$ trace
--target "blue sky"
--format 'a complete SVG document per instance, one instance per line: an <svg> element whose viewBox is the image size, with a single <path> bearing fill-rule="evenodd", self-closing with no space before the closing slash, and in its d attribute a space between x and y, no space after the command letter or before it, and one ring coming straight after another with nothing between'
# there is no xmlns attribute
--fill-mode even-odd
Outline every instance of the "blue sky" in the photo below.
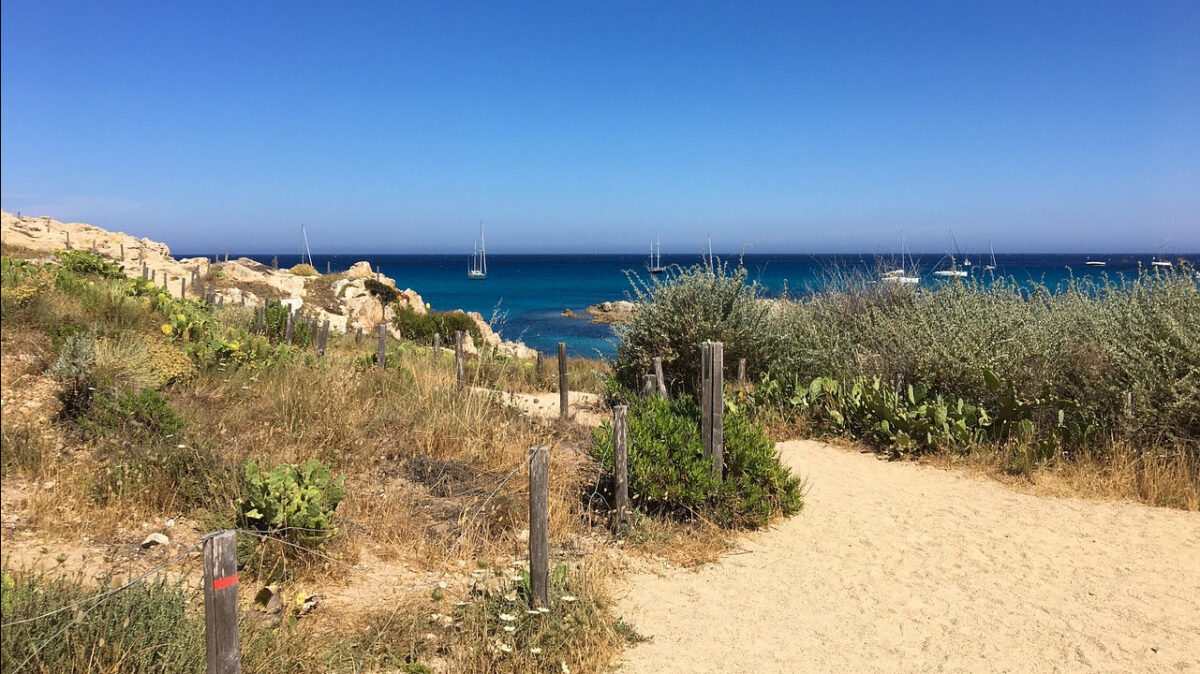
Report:
<svg viewBox="0 0 1200 674"><path fill-rule="evenodd" d="M88 222L166 241L177 251L297 252L299 224L307 224L314 250L325 252L469 252L482 218L492 252L641 251L659 233L666 251L694 252L710 232L719 251L786 252L894 251L903 228L910 250L945 251L951 227L963 249L985 249L990 238L998 251L1200 251L1200 2L1054 2L666 3L73 2L5 0L0 6L0 198L5 210Z"/></svg>

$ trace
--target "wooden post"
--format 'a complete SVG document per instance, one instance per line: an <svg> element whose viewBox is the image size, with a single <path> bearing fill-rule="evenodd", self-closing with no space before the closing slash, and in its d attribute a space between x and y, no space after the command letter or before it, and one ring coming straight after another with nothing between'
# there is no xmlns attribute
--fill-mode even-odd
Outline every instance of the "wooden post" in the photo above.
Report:
<svg viewBox="0 0 1200 674"><path fill-rule="evenodd" d="M229 253L226 251L224 255L224 262L229 262Z"/></svg>
<svg viewBox="0 0 1200 674"><path fill-rule="evenodd" d="M123 262L125 259L125 251L124 242L120 243L120 258Z"/></svg>
<svg viewBox="0 0 1200 674"><path fill-rule="evenodd" d="M530 516L529 526L530 586L533 604L537 606L549 606L549 546L548 523L548 446L538 446L531 449L530 466L529 512Z"/></svg>
<svg viewBox="0 0 1200 674"><path fill-rule="evenodd" d="M278 270L278 258L277 256L273 256L272 261L272 267L274 270Z"/></svg>
<svg viewBox="0 0 1200 674"><path fill-rule="evenodd" d="M186 297L186 281L187 281L186 277L182 277L178 280L180 280L180 298L183 299Z"/></svg>
<svg viewBox="0 0 1200 674"><path fill-rule="evenodd" d="M325 355L330 324L330 322L327 318L323 323L320 338L320 343L318 349L318 355L323 357Z"/></svg>
<svg viewBox="0 0 1200 674"><path fill-rule="evenodd" d="M559 341L558 346L559 395L560 401L560 418L564 419L569 418L569 390L567 376L567 345Z"/></svg>
<svg viewBox="0 0 1200 674"><path fill-rule="evenodd" d="M247 301L245 293L241 293L240 296L240 307L245 309Z"/></svg>
<svg viewBox="0 0 1200 674"><path fill-rule="evenodd" d="M293 340L294 324L293 315L289 307L289 309L286 320L285 333L285 344L291 345Z"/></svg>
<svg viewBox="0 0 1200 674"><path fill-rule="evenodd" d="M711 381L712 355L711 344L705 341L701 346L701 377L700 388L702 448L706 458L711 458L712 419L711 414L712 407L711 400L711 394L712 390Z"/></svg>
<svg viewBox="0 0 1200 674"><path fill-rule="evenodd" d="M359 326L356 331L355 343L357 345L361 344L361 342L363 335L363 330L362 326Z"/></svg>
<svg viewBox="0 0 1200 674"><path fill-rule="evenodd" d="M151 270L151 277L150 279L152 283L157 283L157 270Z"/></svg>
<svg viewBox="0 0 1200 674"><path fill-rule="evenodd" d="M91 252L95 255L98 251L97 240L93 237L91 248Z"/></svg>
<svg viewBox="0 0 1200 674"><path fill-rule="evenodd" d="M746 358L742 357L738 361L737 379L739 387L744 387L746 383Z"/></svg>
<svg viewBox="0 0 1200 674"><path fill-rule="evenodd" d="M223 308L224 296L223 294L217 296L217 308L219 309Z"/></svg>
<svg viewBox="0 0 1200 674"><path fill-rule="evenodd" d="M653 358L654 372L656 378L659 394L665 399L669 399L663 371L661 356Z"/></svg>
<svg viewBox="0 0 1200 674"><path fill-rule="evenodd" d="M265 327L265 306L259 306L257 309L257 319L256 328L257 332L262 333Z"/></svg>
<svg viewBox="0 0 1200 674"><path fill-rule="evenodd" d="M65 244L66 250L71 250L70 234L68 230L65 233Z"/></svg>
<svg viewBox="0 0 1200 674"><path fill-rule="evenodd" d="M649 397L657 393L657 384L655 374L646 374L644 377L644 381L641 393L641 397Z"/></svg>
<svg viewBox="0 0 1200 674"><path fill-rule="evenodd" d="M240 659L238 617L238 584L236 542L235 531L226 530L205 541L203 548L203 572L207 674L238 674L240 670Z"/></svg>
<svg viewBox="0 0 1200 674"><path fill-rule="evenodd" d="M463 343L464 335L463 331L459 330L455 332L455 361L457 386L460 391L465 387L465 373Z"/></svg>
<svg viewBox="0 0 1200 674"><path fill-rule="evenodd" d="M435 332L433 339L433 354L436 360L440 358L440 354L442 349L442 342L440 333Z"/></svg>
<svg viewBox="0 0 1200 674"><path fill-rule="evenodd" d="M714 475L719 479L723 478L724 460L723 416L724 409L723 390L723 342L714 342L710 345L711 351L711 363L710 378L712 389L710 396L711 406L710 418L711 430L711 447L710 451L713 464Z"/></svg>
<svg viewBox="0 0 1200 674"><path fill-rule="evenodd" d="M326 275L330 275L331 273L331 261L327 260L327 268Z"/></svg>
<svg viewBox="0 0 1200 674"><path fill-rule="evenodd" d="M387 334L385 325L381 323L378 328L378 352L377 356L378 360L378 368L382 370L386 368L386 342Z"/></svg>
<svg viewBox="0 0 1200 674"><path fill-rule="evenodd" d="M536 373L539 383L540 383L544 376L544 354L540 350L537 352L536 365Z"/></svg>
<svg viewBox="0 0 1200 674"><path fill-rule="evenodd" d="M612 432L614 455L614 506L615 512L614 523L615 527L619 528L626 523L630 508L628 486L628 446L627 405L618 405L613 409Z"/></svg>

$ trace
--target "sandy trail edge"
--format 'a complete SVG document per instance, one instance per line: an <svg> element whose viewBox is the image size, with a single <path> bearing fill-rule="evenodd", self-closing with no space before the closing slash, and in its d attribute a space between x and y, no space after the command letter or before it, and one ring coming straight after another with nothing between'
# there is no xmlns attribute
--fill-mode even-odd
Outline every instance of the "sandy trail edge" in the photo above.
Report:
<svg viewBox="0 0 1200 674"><path fill-rule="evenodd" d="M696 572L678 571L666 576L631 576L619 613L654 640L627 650L621 672L665 674L682 672L1021 671L1200 671L1200 514L1152 508L1130 503L1041 498L1012 491L995 482L910 463L892 463L810 440L780 443L782 459L810 481L805 510L799 516L745 540L742 551Z"/></svg>

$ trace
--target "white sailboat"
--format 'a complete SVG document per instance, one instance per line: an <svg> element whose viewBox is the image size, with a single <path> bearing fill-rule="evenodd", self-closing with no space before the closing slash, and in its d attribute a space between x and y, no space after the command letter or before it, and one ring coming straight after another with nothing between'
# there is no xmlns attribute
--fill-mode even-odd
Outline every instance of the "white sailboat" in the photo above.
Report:
<svg viewBox="0 0 1200 674"><path fill-rule="evenodd" d="M956 240L951 232L950 236L951 240L953 253L948 253L950 260L950 265L948 269L934 270L933 275L944 278L962 278L968 276L968 271L963 269L959 269L956 264L956 256L959 252Z"/></svg>
<svg viewBox="0 0 1200 674"><path fill-rule="evenodd" d="M650 256L646 265L647 269L650 274L659 274L664 273L666 269L661 262L661 244L657 237L655 241L651 243Z"/></svg>
<svg viewBox="0 0 1200 674"><path fill-rule="evenodd" d="M896 269L884 272L880 276L880 282L898 285L916 285L920 283L920 278L916 276L907 276L904 268L905 258L905 252L903 231L901 231L901 243L900 250L901 254L900 267Z"/></svg>
<svg viewBox="0 0 1200 674"><path fill-rule="evenodd" d="M486 252L483 223L481 220L480 227L480 238L471 259L467 274L467 278L471 280L484 280L487 276L487 269Z"/></svg>
<svg viewBox="0 0 1200 674"><path fill-rule="evenodd" d="M1170 260L1164 257L1164 252L1166 244L1165 240L1159 250L1158 255L1153 258L1150 264L1154 268L1172 268L1173 264Z"/></svg>
<svg viewBox="0 0 1200 674"><path fill-rule="evenodd" d="M1085 261L1085 266L1094 267L1105 267L1107 262L1102 260L1095 260L1089 259Z"/></svg>
<svg viewBox="0 0 1200 674"><path fill-rule="evenodd" d="M991 241L989 240L990 263L985 266L985 270L990 271L994 271L997 267L994 252Z"/></svg>

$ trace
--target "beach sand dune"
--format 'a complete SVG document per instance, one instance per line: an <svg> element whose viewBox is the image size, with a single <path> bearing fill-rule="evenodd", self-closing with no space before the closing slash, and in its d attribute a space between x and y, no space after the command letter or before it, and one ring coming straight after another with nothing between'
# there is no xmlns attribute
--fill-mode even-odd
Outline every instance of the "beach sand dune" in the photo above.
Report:
<svg viewBox="0 0 1200 674"><path fill-rule="evenodd" d="M1039 497L1016 492L996 482L911 463L887 463L869 455L810 441L781 443L783 461L810 480L805 511L777 527L746 538L741 550L695 572L682 570L630 577L619 612L653 641L628 649L621 672L898 672L951 671L1010 672L1096 671L1109 672L1200 672L1200 513L1156 509L1132 503Z"/></svg>

